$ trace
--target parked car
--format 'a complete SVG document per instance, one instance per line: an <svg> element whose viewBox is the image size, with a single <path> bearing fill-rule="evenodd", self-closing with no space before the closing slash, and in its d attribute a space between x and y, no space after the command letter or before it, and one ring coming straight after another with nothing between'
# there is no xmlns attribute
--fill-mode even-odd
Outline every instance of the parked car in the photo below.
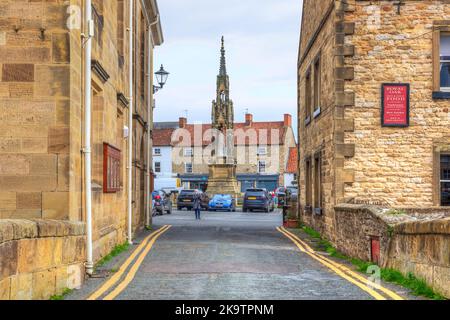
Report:
<svg viewBox="0 0 450 320"><path fill-rule="evenodd" d="M235 200L231 195L221 194L220 195L216 195L210 200L209 205L209 211L213 211L224 210L231 212L235 212L236 210L235 204Z"/></svg>
<svg viewBox="0 0 450 320"><path fill-rule="evenodd" d="M181 210L185 208L189 211L193 210L194 200L194 195L198 192L201 196L201 206L203 210L208 210L210 200L206 193L203 192L197 189L186 189L181 191L178 197L177 202L177 210Z"/></svg>
<svg viewBox="0 0 450 320"><path fill-rule="evenodd" d="M166 211L167 215L172 213L172 206L173 206L171 198L169 194L162 190L157 190L152 193L153 207L156 213L156 214L163 215Z"/></svg>
<svg viewBox="0 0 450 320"><path fill-rule="evenodd" d="M272 212L275 210L274 203L272 196L268 193L266 189L248 189L244 195L243 208L243 212L258 210L261 210L267 212Z"/></svg>

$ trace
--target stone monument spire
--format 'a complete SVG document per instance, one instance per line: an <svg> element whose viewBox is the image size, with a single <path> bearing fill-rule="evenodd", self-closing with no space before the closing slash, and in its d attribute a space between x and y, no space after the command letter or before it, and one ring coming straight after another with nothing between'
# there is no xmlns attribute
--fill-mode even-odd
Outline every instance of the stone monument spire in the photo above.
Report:
<svg viewBox="0 0 450 320"><path fill-rule="evenodd" d="M212 103L212 127L221 131L225 131L228 129L233 129L234 125L234 109L232 100L230 98L230 94L229 77L226 70L226 65L224 37L222 35L222 41L220 63L220 67L219 74L217 77L217 86L216 99Z"/></svg>

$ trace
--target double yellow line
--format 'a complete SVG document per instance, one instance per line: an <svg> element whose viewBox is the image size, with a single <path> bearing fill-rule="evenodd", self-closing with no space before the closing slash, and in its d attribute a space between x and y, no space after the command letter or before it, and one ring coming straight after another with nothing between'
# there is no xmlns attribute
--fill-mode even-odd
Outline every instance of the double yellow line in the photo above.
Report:
<svg viewBox="0 0 450 320"><path fill-rule="evenodd" d="M308 255L340 276L358 287L369 294L377 300L386 300L386 297L379 293L378 291L382 292L390 298L396 300L404 300L403 298L394 292L380 285L371 282L369 286L367 279L347 267L319 254L312 249L309 245L294 234L288 231L283 227L278 227L277 230L291 240L298 248L302 252Z"/></svg>
<svg viewBox="0 0 450 320"><path fill-rule="evenodd" d="M102 300L112 300L118 296L131 282L134 278L140 266L158 238L164 233L169 230L172 226L165 225L145 238L137 248L123 264L115 274L93 293L86 300L97 300L115 285L122 277L134 260L136 260L122 281L107 295Z"/></svg>

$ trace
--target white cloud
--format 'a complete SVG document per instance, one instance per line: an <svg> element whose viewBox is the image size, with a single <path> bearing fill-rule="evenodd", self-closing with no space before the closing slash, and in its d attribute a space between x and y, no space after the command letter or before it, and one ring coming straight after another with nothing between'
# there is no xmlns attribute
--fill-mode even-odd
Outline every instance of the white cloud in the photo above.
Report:
<svg viewBox="0 0 450 320"><path fill-rule="evenodd" d="M296 70L301 13L301 0L229 0L225 2L217 0L160 0L159 5L162 18L162 24L166 42L156 52L156 63L163 63L171 75L165 88L156 95L157 107L155 114L155 121L166 121L175 120L184 114L183 110L189 109L189 121L210 121L211 102L215 97L215 84L219 66L220 35L224 34L226 38L227 66L231 84L231 94L235 104L236 121L242 119L244 110L248 108L255 116L255 120L281 120L283 113L296 113L297 97Z"/></svg>

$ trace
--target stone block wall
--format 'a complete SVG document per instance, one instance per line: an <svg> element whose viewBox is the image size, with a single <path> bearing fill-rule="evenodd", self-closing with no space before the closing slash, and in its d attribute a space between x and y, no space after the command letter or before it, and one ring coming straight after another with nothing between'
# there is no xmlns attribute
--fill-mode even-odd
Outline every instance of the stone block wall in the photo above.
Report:
<svg viewBox="0 0 450 320"><path fill-rule="evenodd" d="M418 277L424 279L431 287L445 296L450 299L450 218L446 218L432 221L424 221L403 223L394 227L393 234L388 254L387 267L395 268L405 273L411 272Z"/></svg>
<svg viewBox="0 0 450 320"><path fill-rule="evenodd" d="M56 1L1 1L0 6L0 193L0 218L24 218L69 219L69 171L64 169L69 167L70 136L69 125L71 90L70 65L71 51L71 38L66 25L67 14L63 5Z"/></svg>
<svg viewBox="0 0 450 320"><path fill-rule="evenodd" d="M434 171L433 159L435 148L450 150L450 117L448 100L433 99L433 31L435 22L450 20L450 7L447 1L405 1L399 15L395 3L384 1L359 1L351 0L353 11L346 12L345 21L354 25L354 33L345 37L345 43L354 47L354 54L345 58L345 67L353 71L354 76L345 83L345 90L355 96L354 106L345 109L345 118L354 120L354 132L345 133L345 143L356 145L354 157L345 159L345 169L354 171L355 182L345 188L345 198L359 202L378 203L388 206L406 206L423 207L439 205L439 201L433 199L434 193L439 193L439 187L433 179ZM382 128L381 123L381 83L409 83L411 87L410 127L406 128Z"/></svg>
<svg viewBox="0 0 450 320"><path fill-rule="evenodd" d="M85 241L85 225L81 223L50 220L14 220L6 219L0 221L0 300L44 300L61 293L66 289L72 289L79 288L84 281Z"/></svg>
<svg viewBox="0 0 450 320"><path fill-rule="evenodd" d="M380 241L380 257L379 266L393 268L405 274L411 272L417 277L423 280L436 291L445 296L450 298L450 210L433 212L409 209L404 212L410 212L400 216L386 214L387 210L363 205L342 204L335 207L336 223L336 234L334 242L337 249L347 255L367 261L371 261L371 239L376 236ZM432 218L436 214L441 218Z"/></svg>

